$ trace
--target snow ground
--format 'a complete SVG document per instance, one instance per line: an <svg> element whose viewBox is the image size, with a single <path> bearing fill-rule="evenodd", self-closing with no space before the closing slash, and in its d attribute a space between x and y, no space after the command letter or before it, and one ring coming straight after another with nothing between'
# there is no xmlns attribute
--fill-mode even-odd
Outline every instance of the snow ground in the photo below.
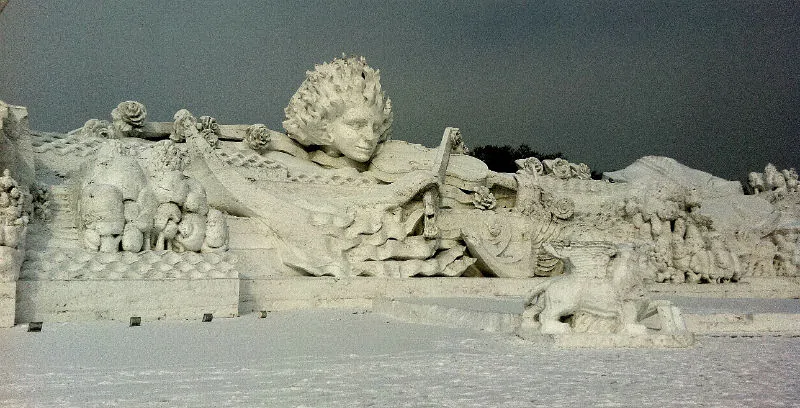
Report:
<svg viewBox="0 0 800 408"><path fill-rule="evenodd" d="M99 406L202 407L254 406L287 407L343 406L352 407L550 407L554 406L641 407L683 406L708 407L754 406L800 406L800 338L787 336L743 337L699 337L697 346L689 349L644 350L638 349L563 350L501 334L402 323L370 312L337 310L274 312L261 319L253 315L204 323L196 321L144 321L141 327L128 327L126 322L45 323L41 333L28 333L25 326L0 330L0 407L92 407Z"/></svg>

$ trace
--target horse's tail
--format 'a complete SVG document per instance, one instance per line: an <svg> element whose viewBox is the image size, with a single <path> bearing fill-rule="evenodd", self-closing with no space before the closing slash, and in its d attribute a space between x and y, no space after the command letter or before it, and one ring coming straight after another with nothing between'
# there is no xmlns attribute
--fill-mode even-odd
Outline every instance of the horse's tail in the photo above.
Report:
<svg viewBox="0 0 800 408"><path fill-rule="evenodd" d="M528 295L525 302L525 308L533 312L533 314L537 314L544 309L544 303L541 296L547 289L552 283L553 279L547 279L546 281L541 283L535 287Z"/></svg>

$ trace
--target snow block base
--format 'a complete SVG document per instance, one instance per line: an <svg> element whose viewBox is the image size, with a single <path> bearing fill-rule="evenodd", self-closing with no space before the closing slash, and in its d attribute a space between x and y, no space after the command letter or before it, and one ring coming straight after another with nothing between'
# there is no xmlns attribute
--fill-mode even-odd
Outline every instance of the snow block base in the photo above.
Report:
<svg viewBox="0 0 800 408"><path fill-rule="evenodd" d="M204 314L210 313L217 317L238 317L239 279L160 279L151 280L18 280L20 297L17 301L17 323L24 323L34 321L54 322L108 320L128 321L133 316L141 317L142 322L167 319L201 320Z"/></svg>
<svg viewBox="0 0 800 408"><path fill-rule="evenodd" d="M16 296L17 284L15 280L11 282L0 282L0 328L12 327L15 322Z"/></svg>

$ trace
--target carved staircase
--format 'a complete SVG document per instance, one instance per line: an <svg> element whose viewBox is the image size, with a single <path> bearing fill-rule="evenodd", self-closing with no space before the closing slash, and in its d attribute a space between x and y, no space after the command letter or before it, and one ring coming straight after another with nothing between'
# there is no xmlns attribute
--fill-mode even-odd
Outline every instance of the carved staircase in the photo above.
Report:
<svg viewBox="0 0 800 408"><path fill-rule="evenodd" d="M42 252L61 252L67 249L76 249L81 248L80 234L77 225L77 219L74 208L70 202L70 185L51 185L50 218L46 223L39 220L33 220L29 226L29 232L27 240L27 249Z"/></svg>

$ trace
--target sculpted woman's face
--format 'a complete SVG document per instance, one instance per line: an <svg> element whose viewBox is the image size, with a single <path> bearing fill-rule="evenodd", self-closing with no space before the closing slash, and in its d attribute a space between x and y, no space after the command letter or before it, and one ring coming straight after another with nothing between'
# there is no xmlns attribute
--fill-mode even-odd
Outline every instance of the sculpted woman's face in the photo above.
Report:
<svg viewBox="0 0 800 408"><path fill-rule="evenodd" d="M358 162L368 162L372 157L376 149L380 136L376 131L376 115L367 107L363 105L358 105L350 108L341 116L333 121L328 125L327 130L332 138L334 149L346 157Z"/></svg>

